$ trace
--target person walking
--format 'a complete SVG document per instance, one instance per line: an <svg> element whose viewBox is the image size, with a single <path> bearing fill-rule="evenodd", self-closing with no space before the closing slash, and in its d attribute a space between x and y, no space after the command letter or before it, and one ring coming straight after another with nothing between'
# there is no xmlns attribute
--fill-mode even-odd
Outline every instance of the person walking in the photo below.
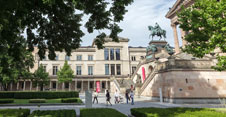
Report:
<svg viewBox="0 0 226 117"><path fill-rule="evenodd" d="M129 100L130 102L129 92L127 90L125 94L127 105L128 103Z"/></svg>
<svg viewBox="0 0 226 117"><path fill-rule="evenodd" d="M107 107L109 102L112 107L111 101L110 103L110 98L111 98L108 90L106 90L106 101Z"/></svg>
<svg viewBox="0 0 226 117"><path fill-rule="evenodd" d="M115 104L118 103L119 103L119 92L118 94L117 89L114 95L115 97Z"/></svg>
<svg viewBox="0 0 226 117"><path fill-rule="evenodd" d="M94 92L94 96L93 105L95 101L95 99L98 105L98 98L97 100L98 95L97 91Z"/></svg>
<svg viewBox="0 0 226 117"><path fill-rule="evenodd" d="M132 90L130 93L131 103L131 105L134 105L134 94Z"/></svg>

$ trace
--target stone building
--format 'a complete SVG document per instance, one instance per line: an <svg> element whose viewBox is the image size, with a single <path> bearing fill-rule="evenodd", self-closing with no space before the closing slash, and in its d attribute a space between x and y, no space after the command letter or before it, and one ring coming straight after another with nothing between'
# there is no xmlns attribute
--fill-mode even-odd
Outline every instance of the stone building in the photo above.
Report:
<svg viewBox="0 0 226 117"><path fill-rule="evenodd" d="M67 90L72 91L74 90L82 92L86 90L95 90L98 88L102 93L106 89L110 89L110 82L112 78L119 79L124 79L129 78L131 74L135 71L140 59L145 57L146 53L146 48L142 47L132 47L128 46L129 39L120 37L119 42L120 43L114 42L109 38L106 38L106 43L104 44L105 48L103 49L98 49L94 43L90 46L82 47L72 51L71 56L67 56L65 52L56 52L56 56L55 60L48 60L47 54L43 60L39 60L38 53L37 55L38 50L36 47L33 53L32 53L35 59L34 68L30 72L34 72L41 63L49 74L50 80L50 84L43 89L48 90L54 91ZM57 77L57 73L64 64L65 61L69 61L68 62L74 72L75 77L71 83L58 83ZM36 91L40 90L40 87L35 87L30 80L21 80L15 84L10 84L10 90L15 91Z"/></svg>
<svg viewBox="0 0 226 117"><path fill-rule="evenodd" d="M166 15L166 17L170 19L174 34L175 54L171 55L167 52L165 47L161 45L168 43L163 41L161 42L156 42L154 41L150 42L150 45L154 44L158 48L158 52L154 53L154 58L150 59L146 59L142 61L138 64L136 72L132 75L131 79L136 85L136 94L142 96L147 96L151 98L151 100L159 100L163 99L164 102L181 103L220 103L220 98L226 98L226 71L219 72L212 69L210 67L216 65L217 60L215 55L207 55L202 58L196 58L189 54L184 53L180 51L177 30L177 25L179 24L177 20L177 13L181 11L181 6L190 7L194 2L194 0L177 0L176 2ZM180 29L182 35L181 39L184 47L187 43L183 38L185 35L187 33ZM219 54L225 54L224 52Z"/></svg>

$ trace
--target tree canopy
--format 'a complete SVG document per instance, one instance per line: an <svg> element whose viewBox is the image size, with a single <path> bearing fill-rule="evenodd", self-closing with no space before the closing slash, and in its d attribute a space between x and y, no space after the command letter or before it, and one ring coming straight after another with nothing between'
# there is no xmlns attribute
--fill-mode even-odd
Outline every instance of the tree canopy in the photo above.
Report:
<svg viewBox="0 0 226 117"><path fill-rule="evenodd" d="M48 85L50 80L50 77L49 79L48 74L45 70L43 65L41 64L38 68L34 73L34 78L32 80L34 84L34 86L40 86L40 90L43 91L44 86Z"/></svg>
<svg viewBox="0 0 226 117"><path fill-rule="evenodd" d="M82 24L82 16L85 15L89 16L88 21L84 24L90 34L95 30L109 29L111 31L110 36L114 41L118 41L117 35L122 31L117 23L123 20L123 15L128 11L124 8L133 2L133 0L31 0L0 0L1 7L0 8L0 41L1 46L6 47L18 41L18 37L22 38L26 41L29 51L33 51L35 45L39 48L38 55L39 53L40 58L43 58L47 49L49 53L48 57L51 59L55 59L55 51L66 51L67 55L70 55L72 49L76 49L80 46L81 38L84 34L80 28ZM102 38L106 36L105 32L97 36L98 38L95 42L99 48L103 48L104 39ZM24 32L27 36L25 37L21 36Z"/></svg>
<svg viewBox="0 0 226 117"><path fill-rule="evenodd" d="M189 32L185 37L185 39L188 43L183 50L184 51L197 57L202 57L206 55L207 54L213 53L216 49L220 49L222 53L226 53L226 0L198 0L189 8L183 9L179 14L179 20L180 26L184 31ZM225 70L226 70L226 56L221 55L217 52L217 57L218 61L217 65L213 67L215 69L220 71Z"/></svg>
<svg viewBox="0 0 226 117"><path fill-rule="evenodd" d="M73 73L74 73L67 61L65 61L63 68L58 71L57 73L58 81L62 83L63 82L71 82L74 77Z"/></svg>

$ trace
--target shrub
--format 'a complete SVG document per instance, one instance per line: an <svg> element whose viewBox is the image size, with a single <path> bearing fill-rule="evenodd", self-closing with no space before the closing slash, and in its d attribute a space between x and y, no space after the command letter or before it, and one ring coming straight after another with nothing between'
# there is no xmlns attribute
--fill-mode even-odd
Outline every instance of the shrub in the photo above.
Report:
<svg viewBox="0 0 226 117"><path fill-rule="evenodd" d="M64 103L77 103L78 101L78 99L76 98L64 98L66 99L61 99L61 102Z"/></svg>
<svg viewBox="0 0 226 117"><path fill-rule="evenodd" d="M51 117L76 117L76 113L75 110L45 110L39 111L41 110L35 110L37 111L33 111L31 115L27 116L30 117L34 117L45 116L48 117L46 116Z"/></svg>
<svg viewBox="0 0 226 117"><path fill-rule="evenodd" d="M44 99L31 99L30 98L29 103L45 103L47 101Z"/></svg>
<svg viewBox="0 0 226 117"><path fill-rule="evenodd" d="M202 108L135 108L131 109L131 114L136 117L170 117L168 116L173 117L175 116L180 117L185 117L189 116L200 117L200 116L207 117L216 117L214 116L221 117L226 117L226 114L221 112L216 112L216 111L212 109Z"/></svg>
<svg viewBox="0 0 226 117"><path fill-rule="evenodd" d="M80 117L127 117L127 116L114 109L108 108L91 108L93 109L83 108L85 109L80 109Z"/></svg>
<svg viewBox="0 0 226 117"><path fill-rule="evenodd" d="M46 92L48 91L43 92L39 91L40 92L0 92L0 98L8 98L23 99L31 99L42 98L47 99L62 98L70 98L79 97L79 93L75 91L50 91Z"/></svg>
<svg viewBox="0 0 226 117"><path fill-rule="evenodd" d="M14 101L13 99L0 99L0 104L11 103L15 102Z"/></svg>
<svg viewBox="0 0 226 117"><path fill-rule="evenodd" d="M0 112L0 116L5 117L10 117L8 116L13 117L26 117L30 114L30 110L28 109L1 109Z"/></svg>

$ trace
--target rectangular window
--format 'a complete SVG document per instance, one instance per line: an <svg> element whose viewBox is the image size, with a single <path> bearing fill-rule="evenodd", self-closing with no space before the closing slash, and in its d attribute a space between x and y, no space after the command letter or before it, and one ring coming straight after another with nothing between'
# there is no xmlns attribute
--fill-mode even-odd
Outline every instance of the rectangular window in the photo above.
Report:
<svg viewBox="0 0 226 117"><path fill-rule="evenodd" d="M116 65L117 75L121 75L121 65L119 64Z"/></svg>
<svg viewBox="0 0 226 117"><path fill-rule="evenodd" d="M111 75L115 75L115 64L111 64Z"/></svg>
<svg viewBox="0 0 226 117"><path fill-rule="evenodd" d="M110 50L110 60L114 60L114 49L112 47Z"/></svg>
<svg viewBox="0 0 226 117"><path fill-rule="evenodd" d="M69 87L69 82L66 82L65 84L65 88L68 89Z"/></svg>
<svg viewBox="0 0 226 117"><path fill-rule="evenodd" d="M80 61L82 60L82 55L77 55L77 59L75 60Z"/></svg>
<svg viewBox="0 0 226 117"><path fill-rule="evenodd" d="M105 82L102 82L102 89L105 89Z"/></svg>
<svg viewBox="0 0 226 117"><path fill-rule="evenodd" d="M136 70L136 66L132 66L132 73L133 75Z"/></svg>
<svg viewBox="0 0 226 117"><path fill-rule="evenodd" d="M109 60L109 49L107 48L104 49L104 54L105 60Z"/></svg>
<svg viewBox="0 0 226 117"><path fill-rule="evenodd" d="M57 56L56 54L55 60L59 60L58 54Z"/></svg>
<svg viewBox="0 0 226 117"><path fill-rule="evenodd" d="M120 60L120 49L116 49L115 51L116 55L116 60Z"/></svg>
<svg viewBox="0 0 226 117"><path fill-rule="evenodd" d="M53 66L53 75L57 75L58 67L59 66Z"/></svg>
<svg viewBox="0 0 226 117"><path fill-rule="evenodd" d="M105 64L105 75L109 75L109 64Z"/></svg>
<svg viewBox="0 0 226 117"><path fill-rule="evenodd" d="M53 82L52 84L52 88L55 89L56 89L56 82Z"/></svg>
<svg viewBox="0 0 226 117"><path fill-rule="evenodd" d="M93 88L93 83L91 81L89 85L90 87L88 88Z"/></svg>
<svg viewBox="0 0 226 117"><path fill-rule="evenodd" d="M136 61L136 56L131 56L131 60L134 61Z"/></svg>
<svg viewBox="0 0 226 117"><path fill-rule="evenodd" d="M88 66L88 75L93 75L93 66Z"/></svg>
<svg viewBox="0 0 226 117"><path fill-rule="evenodd" d="M76 66L76 75L81 75L82 70L81 67L82 66Z"/></svg>
<svg viewBox="0 0 226 117"><path fill-rule="evenodd" d="M81 81L78 81L77 84L77 88L80 89L81 87Z"/></svg>
<svg viewBox="0 0 226 117"><path fill-rule="evenodd" d="M91 61L93 60L93 55L88 55L88 60Z"/></svg>
<svg viewBox="0 0 226 117"><path fill-rule="evenodd" d="M67 56L66 54L65 59L67 61L71 60L70 59L70 56Z"/></svg>

